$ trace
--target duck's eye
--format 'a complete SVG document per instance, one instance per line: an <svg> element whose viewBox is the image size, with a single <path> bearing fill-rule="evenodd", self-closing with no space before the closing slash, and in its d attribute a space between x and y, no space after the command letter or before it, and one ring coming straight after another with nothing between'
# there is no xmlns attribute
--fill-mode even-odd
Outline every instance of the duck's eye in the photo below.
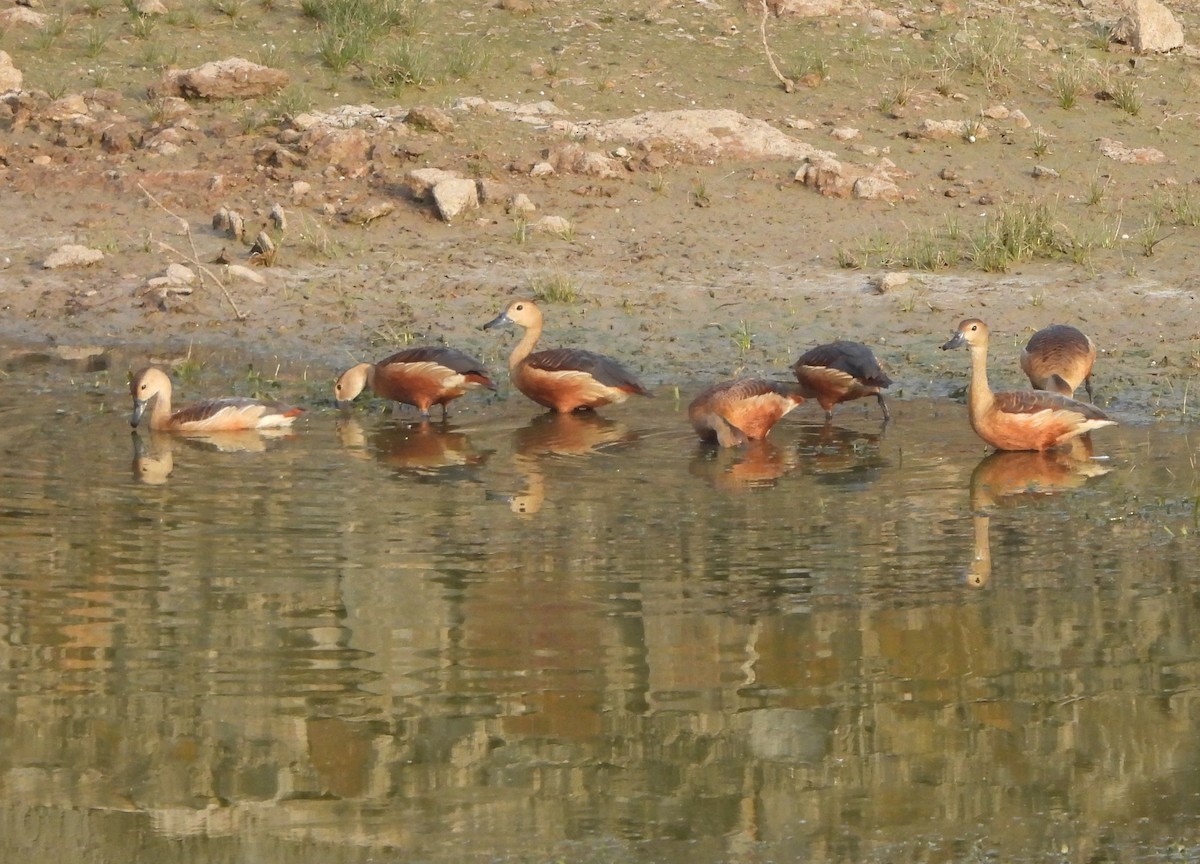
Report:
<svg viewBox="0 0 1200 864"><path fill-rule="evenodd" d="M970 329L973 332L977 331L978 328L977 325L972 325Z"/></svg>
<svg viewBox="0 0 1200 864"><path fill-rule="evenodd" d="M514 307L516 311L520 311L524 309L523 304L518 304Z"/></svg>

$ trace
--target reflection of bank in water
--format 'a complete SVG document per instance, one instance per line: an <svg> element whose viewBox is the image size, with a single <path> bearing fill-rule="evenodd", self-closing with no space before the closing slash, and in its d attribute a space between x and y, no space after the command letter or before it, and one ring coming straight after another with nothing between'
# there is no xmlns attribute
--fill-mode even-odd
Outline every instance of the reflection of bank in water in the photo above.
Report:
<svg viewBox="0 0 1200 864"><path fill-rule="evenodd" d="M434 423L428 420L415 423L387 422L374 427L368 433L355 417L341 417L335 427L340 444L347 450L363 458L371 458L396 471L426 477L446 475L453 476L457 468L472 469L484 465L492 451L480 451L473 447L468 435L445 423Z"/></svg>
<svg viewBox="0 0 1200 864"><path fill-rule="evenodd" d="M488 499L505 502L513 512L522 515L531 515L540 511L545 503L547 491L546 476L542 466L552 457L584 457L598 454L610 446L635 442L638 438L637 433L631 432L622 424L590 412L564 414L548 413L536 416L530 423L514 432L513 439L514 451L513 464L524 480L524 490L516 493L488 492Z"/></svg>
<svg viewBox="0 0 1200 864"><path fill-rule="evenodd" d="M966 577L967 584L981 588L990 581L992 566L990 543L990 512L999 507L1018 506L1033 496L1044 496L1066 492L1083 487L1090 479L1107 474L1112 468L1094 458L1092 443L1088 435L1074 440L1062 448L1040 452L1030 451L1007 452L999 450L984 458L973 471L970 483L970 503L974 532L974 555Z"/></svg>
<svg viewBox="0 0 1200 864"><path fill-rule="evenodd" d="M284 426L264 429L181 435L154 432L144 435L135 430L131 433L134 451L132 470L135 480L148 485L161 485L166 483L174 468L174 451L177 447L226 453L254 453L266 451L268 440L294 437L294 433Z"/></svg>

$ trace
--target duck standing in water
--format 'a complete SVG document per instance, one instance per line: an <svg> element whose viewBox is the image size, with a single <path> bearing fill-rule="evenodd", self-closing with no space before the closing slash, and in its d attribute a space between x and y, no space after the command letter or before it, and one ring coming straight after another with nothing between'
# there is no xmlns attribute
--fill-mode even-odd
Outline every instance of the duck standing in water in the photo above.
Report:
<svg viewBox="0 0 1200 864"><path fill-rule="evenodd" d="M834 405L844 402L869 396L875 396L881 409L884 421L890 421L890 413L881 391L893 383L884 371L870 348L861 343L840 340L831 343L820 345L804 353L791 368L805 391L804 395L817 401L825 411L827 421L832 420Z"/></svg>
<svg viewBox="0 0 1200 864"><path fill-rule="evenodd" d="M525 329L524 334L511 353L509 361L510 376L516 388L533 401L559 413L567 413L581 409L592 409L612 403L624 402L630 395L651 396L649 392L632 373L611 357L578 348L558 348L534 351L543 329L543 314L532 300L516 300L494 319L483 325L484 330L512 323Z"/></svg>
<svg viewBox="0 0 1200 864"><path fill-rule="evenodd" d="M463 352L447 347L433 346L411 348L396 353L376 363L360 363L343 372L336 381L334 389L335 404L339 407L357 397L365 388L369 388L380 397L416 407L423 418L428 418L432 405L441 405L442 419L446 418L448 403L472 390L483 388L495 391L496 386L481 363Z"/></svg>
<svg viewBox="0 0 1200 864"><path fill-rule="evenodd" d="M764 439L775 424L784 416L804 401L801 385L756 378L744 378L715 384L700 393L688 406L688 415L693 427L702 440L717 443L723 447L743 445L750 441Z"/></svg>
<svg viewBox="0 0 1200 864"><path fill-rule="evenodd" d="M1028 342L1020 357L1020 365L1035 389L1055 392L1061 395L1073 398L1075 390L1082 384L1087 392L1089 401L1093 401L1091 374L1097 354L1096 346L1089 337L1077 328L1067 325L1054 324L1037 331Z"/></svg>
<svg viewBox="0 0 1200 864"><path fill-rule="evenodd" d="M1045 450L1056 447L1093 430L1115 424L1105 413L1091 404L1080 402L1058 394L1039 390L992 393L987 378L987 355L989 332L987 325L979 319L967 319L961 322L955 334L942 347L943 351L966 345L970 348L972 370L968 393L969 420L974 431L989 444L1000 450Z"/></svg>

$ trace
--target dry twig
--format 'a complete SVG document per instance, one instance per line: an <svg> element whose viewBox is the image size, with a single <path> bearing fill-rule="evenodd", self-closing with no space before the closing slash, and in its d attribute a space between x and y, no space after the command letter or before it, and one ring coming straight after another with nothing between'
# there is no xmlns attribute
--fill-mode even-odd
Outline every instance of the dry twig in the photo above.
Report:
<svg viewBox="0 0 1200 864"><path fill-rule="evenodd" d="M769 11L767 0L760 0L761 12L759 27L760 35L766 57L773 73L782 84L785 92L792 93L795 85L792 80L783 75L775 61L767 40L766 27Z"/></svg>
<svg viewBox="0 0 1200 864"><path fill-rule="evenodd" d="M190 256L186 255L167 243L160 240L156 242L159 247L173 254L182 260L191 264L202 274L210 279L220 290L230 305L237 320L245 320L247 315L241 312L226 286L216 274L199 259L191 229L187 221L173 212L154 197L144 186L139 183L138 188L153 204L176 220L188 242L191 252Z"/></svg>

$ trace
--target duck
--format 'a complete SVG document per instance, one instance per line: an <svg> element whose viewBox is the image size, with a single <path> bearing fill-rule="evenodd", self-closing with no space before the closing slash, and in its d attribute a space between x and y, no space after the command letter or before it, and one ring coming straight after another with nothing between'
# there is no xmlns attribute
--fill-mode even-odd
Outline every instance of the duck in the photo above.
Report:
<svg viewBox="0 0 1200 864"><path fill-rule="evenodd" d="M161 368L150 366L137 371L130 379L130 391L135 403L129 424L136 429L146 419L151 430L168 432L205 434L209 433L287 427L305 410L272 401L241 397L210 399L192 404L173 412L171 403L172 381Z"/></svg>
<svg viewBox="0 0 1200 864"><path fill-rule="evenodd" d="M801 385L758 378L744 378L719 382L702 391L688 406L688 417L702 441L718 443L721 447L739 446L751 441L764 439L772 428L780 419L805 401Z"/></svg>
<svg viewBox="0 0 1200 864"><path fill-rule="evenodd" d="M510 376L516 388L533 401L557 413L563 414L624 402L630 395L651 396L650 391L630 372L616 360L605 355L577 348L558 348L534 351L543 329L543 313L533 300L514 300L495 318L483 325L484 330L510 324L522 327L526 330L509 357Z"/></svg>
<svg viewBox="0 0 1200 864"><path fill-rule="evenodd" d="M1070 325L1053 324L1035 332L1029 340L1020 357L1020 365L1034 389L1054 392L1073 398L1076 389L1082 384L1087 392L1089 401L1094 401L1091 382L1091 373L1097 354L1097 348L1091 339L1080 330Z"/></svg>
<svg viewBox="0 0 1200 864"><path fill-rule="evenodd" d="M496 386L482 363L461 351L443 346L426 346L405 349L375 363L359 363L343 372L334 385L334 405L341 407L356 398L365 388L369 388L380 397L416 407L423 419L428 419L432 405L441 405L442 419L446 420L448 403L474 389L496 390Z"/></svg>
<svg viewBox="0 0 1200 864"><path fill-rule="evenodd" d="M802 354L792 367L793 373L804 389L804 395L817 401L824 410L827 422L833 419L833 406L840 403L875 395L885 423L891 420L888 407L881 391L893 383L869 347L858 342L839 340L830 343L819 345Z"/></svg>
<svg viewBox="0 0 1200 864"><path fill-rule="evenodd" d="M1039 390L992 393L987 378L987 357L989 329L981 319L970 318L962 321L953 336L941 348L946 351L966 345L970 348L972 370L968 393L968 413L971 426L984 441L999 450L1030 450L1041 451L1057 447L1089 432L1117 423L1097 407L1051 392Z"/></svg>

